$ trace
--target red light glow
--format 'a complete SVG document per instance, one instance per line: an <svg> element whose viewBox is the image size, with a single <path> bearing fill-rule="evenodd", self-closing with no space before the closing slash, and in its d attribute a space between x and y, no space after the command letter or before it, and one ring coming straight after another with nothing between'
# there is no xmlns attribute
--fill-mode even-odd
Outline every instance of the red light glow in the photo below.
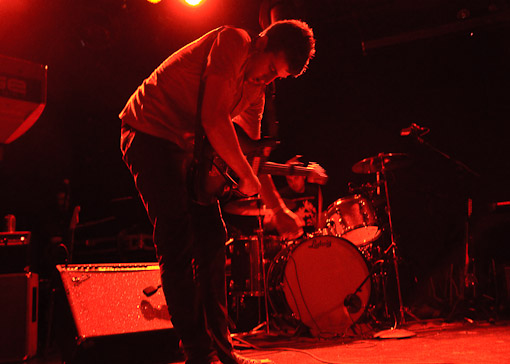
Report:
<svg viewBox="0 0 510 364"><path fill-rule="evenodd" d="M202 0L185 0L185 3L191 6L196 6L200 4L201 2L202 4Z"/></svg>

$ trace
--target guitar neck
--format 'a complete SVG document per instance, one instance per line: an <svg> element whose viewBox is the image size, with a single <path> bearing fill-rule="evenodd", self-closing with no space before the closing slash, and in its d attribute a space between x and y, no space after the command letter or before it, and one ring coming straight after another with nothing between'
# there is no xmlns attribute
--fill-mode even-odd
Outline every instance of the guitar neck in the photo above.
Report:
<svg viewBox="0 0 510 364"><path fill-rule="evenodd" d="M271 162L265 161L260 168L260 173L270 174L273 175L288 176L292 175L297 176L307 176L311 173L309 169L305 167L293 165L282 164Z"/></svg>

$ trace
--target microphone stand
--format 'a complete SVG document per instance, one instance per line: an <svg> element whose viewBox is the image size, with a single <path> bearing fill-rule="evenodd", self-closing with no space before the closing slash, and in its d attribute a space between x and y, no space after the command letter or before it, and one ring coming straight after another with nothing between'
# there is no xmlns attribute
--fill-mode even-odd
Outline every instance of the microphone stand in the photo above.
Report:
<svg viewBox="0 0 510 364"><path fill-rule="evenodd" d="M479 178L481 174L479 174L470 168L462 162L452 157L444 152L433 146L422 138L423 137L421 136L425 134L417 135L416 135L412 133L412 134L419 143L425 146L436 153L440 154L442 156L448 160L452 162L463 170L467 172L473 176Z"/></svg>
<svg viewBox="0 0 510 364"><path fill-rule="evenodd" d="M380 264L384 263L384 260L379 260L373 263L368 274L356 289L353 293L347 295L344 300L344 305L347 309L349 313L358 313L362 306L361 300L357 294L361 291L362 288L374 273L376 267Z"/></svg>
<svg viewBox="0 0 510 364"><path fill-rule="evenodd" d="M473 268L474 264L474 258L472 257L471 236L472 211L473 201L471 197L467 197L467 209L464 238L464 266L462 270L460 297L459 301L455 304L449 317L452 317L457 307L458 303L466 300L465 290L470 290L474 293L476 289L477 280L474 272L470 272L470 267ZM474 177L479 178L480 174L476 172L460 161L454 158L430 144L422 138L428 131L424 133L410 133L415 138L417 142L443 157L454 164L463 171Z"/></svg>

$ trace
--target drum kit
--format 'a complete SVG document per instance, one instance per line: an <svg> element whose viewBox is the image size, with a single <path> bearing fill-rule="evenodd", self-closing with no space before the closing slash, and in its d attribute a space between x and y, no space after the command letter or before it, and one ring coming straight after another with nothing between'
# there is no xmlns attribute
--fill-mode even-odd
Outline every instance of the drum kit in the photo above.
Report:
<svg viewBox="0 0 510 364"><path fill-rule="evenodd" d="M285 240L277 236L266 235L262 227L262 218L267 212L259 199L251 198L227 203L222 209L230 214L259 217L259 227L253 236L232 238L227 243L229 297L238 301L250 297L255 297L264 302L265 322L258 322L257 329L264 326L269 334L270 327L295 332L303 329L315 337L329 337L342 336L364 319L380 321L382 314L386 320L390 317L385 285L389 267L393 267L397 285L400 317L393 317L402 324L405 320L399 279L397 250L393 232L390 202L388 191L387 172L407 165L409 161L408 155L399 153L382 153L362 160L353 165L352 172L360 174L375 174L377 181L374 194L384 201L384 215L376 210L374 198L369 197L372 193L358 193L338 199L323 211L318 211L320 224L314 232L292 240Z"/></svg>

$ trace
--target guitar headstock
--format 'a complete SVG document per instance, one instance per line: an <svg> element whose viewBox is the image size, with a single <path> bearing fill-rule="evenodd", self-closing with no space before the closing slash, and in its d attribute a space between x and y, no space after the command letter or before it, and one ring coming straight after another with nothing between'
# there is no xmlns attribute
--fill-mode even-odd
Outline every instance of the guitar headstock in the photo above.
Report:
<svg viewBox="0 0 510 364"><path fill-rule="evenodd" d="M328 176L326 173L325 169L317 163L313 162L310 162L306 167L309 171L309 173L307 177L307 181L310 183L314 183L322 185L326 184L328 180Z"/></svg>

